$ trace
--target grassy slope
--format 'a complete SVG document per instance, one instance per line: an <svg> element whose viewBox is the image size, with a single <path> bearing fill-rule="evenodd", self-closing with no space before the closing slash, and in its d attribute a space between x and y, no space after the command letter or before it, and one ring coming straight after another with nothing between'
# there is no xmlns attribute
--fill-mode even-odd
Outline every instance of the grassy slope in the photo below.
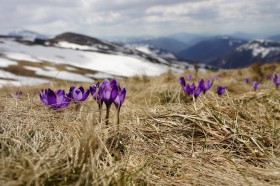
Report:
<svg viewBox="0 0 280 186"><path fill-rule="evenodd" d="M268 65L259 67L255 66L250 68L214 73L199 74L199 77L207 77L219 74L223 77L216 81L211 91L194 101L184 95L177 80L179 76L168 73L159 77L150 78L144 77L136 77L121 81L121 85L127 85L127 99L121 111L121 123L119 127L115 124L115 108L111 108L111 119L109 127L97 122L97 105L90 96L79 112L74 110L74 104L62 112L55 112L43 106L35 92L46 87L68 89L71 83L61 82L43 86L31 87L20 87L24 92L24 96L17 100L6 96L8 92L14 91L19 88L8 87L2 88L0 104L0 185L125 185L240 185L280 185L280 92L276 90L271 81L263 79L263 84L255 93L251 87L243 82L243 78L248 76L260 81L264 75L280 68L276 65ZM220 98L213 91L220 84L228 86L228 92Z"/></svg>

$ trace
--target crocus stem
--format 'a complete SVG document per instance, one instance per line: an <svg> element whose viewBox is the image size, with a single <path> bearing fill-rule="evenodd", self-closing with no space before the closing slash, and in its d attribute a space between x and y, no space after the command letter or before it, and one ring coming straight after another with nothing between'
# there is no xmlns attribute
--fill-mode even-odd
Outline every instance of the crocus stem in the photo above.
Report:
<svg viewBox="0 0 280 186"><path fill-rule="evenodd" d="M105 123L107 126L109 123L109 114L111 105L106 105L106 110L107 108L106 112Z"/></svg>
<svg viewBox="0 0 280 186"><path fill-rule="evenodd" d="M81 104L80 103L76 103L75 108L77 112L80 108L81 106Z"/></svg>
<svg viewBox="0 0 280 186"><path fill-rule="evenodd" d="M117 115L117 120L118 130L120 130L120 124L119 126L120 122L120 108L118 108Z"/></svg>
<svg viewBox="0 0 280 186"><path fill-rule="evenodd" d="M101 124L102 114L102 110L100 108L99 113L99 121Z"/></svg>
<svg viewBox="0 0 280 186"><path fill-rule="evenodd" d="M117 122L118 126L120 122L119 115L120 117L120 110L118 110L117 115Z"/></svg>
<svg viewBox="0 0 280 186"><path fill-rule="evenodd" d="M99 121L101 124L102 118L102 106L99 102L98 104L99 110Z"/></svg>

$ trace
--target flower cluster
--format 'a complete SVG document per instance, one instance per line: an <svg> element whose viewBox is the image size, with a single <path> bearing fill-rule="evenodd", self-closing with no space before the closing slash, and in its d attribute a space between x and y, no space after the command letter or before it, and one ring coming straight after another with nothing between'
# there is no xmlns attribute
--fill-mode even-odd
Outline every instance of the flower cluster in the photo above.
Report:
<svg viewBox="0 0 280 186"><path fill-rule="evenodd" d="M46 105L50 107L55 110L66 108L70 103L72 101L76 104L76 109L79 108L80 104L86 100L90 93L98 104L100 115L100 122L101 120L101 116L102 106L104 102L107 108L106 119L106 125L109 121L109 111L112 104L114 103L118 111L118 124L119 122L119 117L120 109L125 99L126 95L126 87L121 88L119 83L114 79L110 81L106 79L100 84L98 83L91 86L85 90L83 87L79 87L71 86L69 90L69 93L65 93L65 91L60 89L54 91L50 88L43 90L39 93L40 100Z"/></svg>
<svg viewBox="0 0 280 186"><path fill-rule="evenodd" d="M256 81L255 80L252 84L252 86L254 90L255 92L261 84L260 82ZM249 84L250 83L250 79L251 78L247 77L245 78L244 79L245 83ZM268 74L267 78L270 79L268 78L269 76Z"/></svg>
<svg viewBox="0 0 280 186"><path fill-rule="evenodd" d="M196 87L195 83L190 84L186 82L184 77L180 77L179 80L178 80L182 87L182 88L187 95L193 95L196 99L202 91L204 94L212 87L213 83L214 82L209 79L205 82L204 78L203 80L202 78L199 82L198 80L198 84Z"/></svg>

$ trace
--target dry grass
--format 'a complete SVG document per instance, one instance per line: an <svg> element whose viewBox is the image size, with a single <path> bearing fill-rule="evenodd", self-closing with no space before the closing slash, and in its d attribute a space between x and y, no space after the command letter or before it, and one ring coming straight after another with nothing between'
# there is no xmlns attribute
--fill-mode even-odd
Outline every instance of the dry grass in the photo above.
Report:
<svg viewBox="0 0 280 186"><path fill-rule="evenodd" d="M231 71L223 71L216 73L199 74L200 77L207 77L219 74L223 77L218 79L211 91L195 100L185 97L177 80L178 76L169 73L155 78L139 77L122 80L121 84L127 86L128 93L126 101L121 111L121 123L119 127L115 123L115 109L111 108L111 118L109 127L104 126L104 122L98 123L98 117L97 105L91 97L82 107L80 111L75 111L73 104L64 111L56 112L48 109L41 104L35 92L46 87L68 89L70 83L60 82L55 84L36 87L23 87L24 95L19 99L7 98L6 93L19 89L12 87L5 87L0 98L0 185L280 185L280 93L271 82L258 76L259 71L248 68ZM255 93L251 87L243 82L243 78L248 76L262 79L262 86ZM228 86L228 92L221 97L216 96L214 89L220 84ZM265 66L260 66L262 73L269 73L272 68ZM274 70L280 69L276 64Z"/></svg>

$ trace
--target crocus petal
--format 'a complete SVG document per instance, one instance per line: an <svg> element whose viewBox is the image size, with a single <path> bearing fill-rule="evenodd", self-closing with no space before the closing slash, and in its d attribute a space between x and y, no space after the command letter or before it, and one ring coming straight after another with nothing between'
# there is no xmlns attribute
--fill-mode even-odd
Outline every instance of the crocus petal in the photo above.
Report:
<svg viewBox="0 0 280 186"><path fill-rule="evenodd" d="M184 88L185 93L189 94L188 95L192 94L192 89L190 85L188 83Z"/></svg>
<svg viewBox="0 0 280 186"><path fill-rule="evenodd" d="M39 92L40 99L45 105L49 105L47 98L44 92L40 93Z"/></svg>
<svg viewBox="0 0 280 186"><path fill-rule="evenodd" d="M64 108L68 106L70 104L71 100L70 98L66 97L65 96L63 102L61 102L59 106L61 107L59 108Z"/></svg>
<svg viewBox="0 0 280 186"><path fill-rule="evenodd" d="M48 89L47 92L47 101L49 105L53 105L56 104L56 95L54 91L50 89Z"/></svg>
<svg viewBox="0 0 280 186"><path fill-rule="evenodd" d="M83 95L80 89L76 89L72 92L73 98L75 101L80 101L82 99Z"/></svg>
<svg viewBox="0 0 280 186"><path fill-rule="evenodd" d="M118 94L118 88L116 84L112 87L111 94L110 98L112 102L113 102L113 101L116 97Z"/></svg>
<svg viewBox="0 0 280 186"><path fill-rule="evenodd" d="M85 101L87 98L89 94L90 90L90 88L88 88L83 94L83 95L80 101Z"/></svg>
<svg viewBox="0 0 280 186"><path fill-rule="evenodd" d="M123 88L119 97L120 101L121 106L124 101L126 96L126 87L123 87Z"/></svg>
<svg viewBox="0 0 280 186"><path fill-rule="evenodd" d="M280 84L280 80L277 74L275 74L273 78L273 81L277 88Z"/></svg>
<svg viewBox="0 0 280 186"><path fill-rule="evenodd" d="M202 79L198 82L198 86L201 91L205 91L205 84L204 79Z"/></svg>
<svg viewBox="0 0 280 186"><path fill-rule="evenodd" d="M108 89L107 89L103 91L103 97L104 99L109 100L111 95L111 91Z"/></svg>
<svg viewBox="0 0 280 186"><path fill-rule="evenodd" d="M273 75L271 74L267 74L266 78L267 76L267 79L272 79Z"/></svg>
<svg viewBox="0 0 280 186"><path fill-rule="evenodd" d="M217 93L219 96L223 95L226 89L226 87L220 86L218 86L217 89Z"/></svg>
<svg viewBox="0 0 280 186"><path fill-rule="evenodd" d="M71 86L69 90L69 92L73 92L73 91L76 87L75 86Z"/></svg>
<svg viewBox="0 0 280 186"><path fill-rule="evenodd" d="M58 95L56 97L56 103L59 104L63 102L64 102L65 92L63 89L62 91L60 91Z"/></svg>
<svg viewBox="0 0 280 186"><path fill-rule="evenodd" d="M55 91L55 94L58 95L65 95L65 91L60 89L59 89Z"/></svg>
<svg viewBox="0 0 280 186"><path fill-rule="evenodd" d="M110 84L110 81L107 79L105 79L100 86L103 87L104 87L108 84Z"/></svg>
<svg viewBox="0 0 280 186"><path fill-rule="evenodd" d="M260 82L258 82L254 81L253 83L253 87L255 91L260 85Z"/></svg>
<svg viewBox="0 0 280 186"><path fill-rule="evenodd" d="M209 90L212 86L213 85L213 81L209 79L206 81L205 90L205 91Z"/></svg>
<svg viewBox="0 0 280 186"><path fill-rule="evenodd" d="M197 87L193 94L196 99L202 91L199 87Z"/></svg>
<svg viewBox="0 0 280 186"><path fill-rule="evenodd" d="M114 79L112 79L110 83L111 88L113 85L117 85L118 84L116 80Z"/></svg>
<svg viewBox="0 0 280 186"><path fill-rule="evenodd" d="M82 86L78 88L82 93L83 95L84 93L85 92L83 87Z"/></svg>
<svg viewBox="0 0 280 186"><path fill-rule="evenodd" d="M121 106L120 96L118 94L114 101L115 106L118 108Z"/></svg>
<svg viewBox="0 0 280 186"><path fill-rule="evenodd" d="M89 87L90 89L91 95L94 95L95 94L97 89L97 85L93 85Z"/></svg>
<svg viewBox="0 0 280 186"><path fill-rule="evenodd" d="M181 85L183 89L186 85L186 83L184 77L180 77L178 81Z"/></svg>
<svg viewBox="0 0 280 186"><path fill-rule="evenodd" d="M249 83L249 78L244 78L245 83L249 84L247 83Z"/></svg>

